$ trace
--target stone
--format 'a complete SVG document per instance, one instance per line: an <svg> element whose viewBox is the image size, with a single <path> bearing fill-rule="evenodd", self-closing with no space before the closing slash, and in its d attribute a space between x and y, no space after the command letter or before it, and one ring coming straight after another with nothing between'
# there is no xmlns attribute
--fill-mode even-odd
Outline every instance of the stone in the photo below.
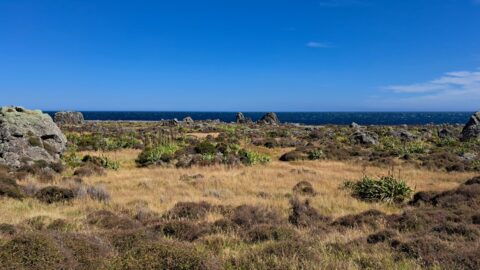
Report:
<svg viewBox="0 0 480 270"><path fill-rule="evenodd" d="M276 125L280 124L280 122L277 116L274 112L270 112L266 114L256 123L260 124L267 125Z"/></svg>
<svg viewBox="0 0 480 270"><path fill-rule="evenodd" d="M184 118L183 121L184 123L189 124L194 124L194 120L189 116L188 116Z"/></svg>
<svg viewBox="0 0 480 270"><path fill-rule="evenodd" d="M411 141L416 139L416 136L409 132L409 131L402 129L403 130L393 131L391 133L392 136L400 138L407 141Z"/></svg>
<svg viewBox="0 0 480 270"><path fill-rule="evenodd" d="M462 131L462 135L461 137L462 141L466 141L472 139L474 139L480 137L480 111L475 113L474 113L464 127Z"/></svg>
<svg viewBox="0 0 480 270"><path fill-rule="evenodd" d="M0 107L0 163L16 169L24 164L30 164L35 161L58 162L62 154L66 149L67 139L49 115L45 114L38 110L28 110L21 107L10 107Z"/></svg>
<svg viewBox="0 0 480 270"><path fill-rule="evenodd" d="M246 118L243 113L239 112L238 112L236 116L236 123L239 124L248 124L254 122L250 119L252 118Z"/></svg>
<svg viewBox="0 0 480 270"><path fill-rule="evenodd" d="M351 137L351 138L355 143L365 145L377 145L378 143L378 135L372 132L366 132L358 131L354 133L353 133Z"/></svg>
<svg viewBox="0 0 480 270"><path fill-rule="evenodd" d="M60 126L65 125L83 125L85 121L84 118L83 114L81 112L65 111L63 112L59 112L55 113L54 117L54 121L56 124Z"/></svg>
<svg viewBox="0 0 480 270"><path fill-rule="evenodd" d="M453 137L453 133L449 130L444 128L439 131L438 132L438 137L442 138L446 138Z"/></svg>
<svg viewBox="0 0 480 270"><path fill-rule="evenodd" d="M350 125L350 128L357 130L362 128L360 125L354 122L353 121Z"/></svg>

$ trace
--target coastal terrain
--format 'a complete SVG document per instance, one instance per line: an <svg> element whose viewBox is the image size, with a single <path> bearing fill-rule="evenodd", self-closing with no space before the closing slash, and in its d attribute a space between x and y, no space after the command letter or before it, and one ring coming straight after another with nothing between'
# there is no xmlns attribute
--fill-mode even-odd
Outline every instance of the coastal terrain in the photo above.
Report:
<svg viewBox="0 0 480 270"><path fill-rule="evenodd" d="M175 119L160 121L85 121L79 112L58 112L53 119L39 111L32 111L19 107L1 107L0 117L0 269L480 269L480 155L480 114L474 114L465 125L380 125L364 126L356 124L319 126L282 123L275 113L269 113L255 122L238 112L236 122L228 123L216 120Z"/></svg>

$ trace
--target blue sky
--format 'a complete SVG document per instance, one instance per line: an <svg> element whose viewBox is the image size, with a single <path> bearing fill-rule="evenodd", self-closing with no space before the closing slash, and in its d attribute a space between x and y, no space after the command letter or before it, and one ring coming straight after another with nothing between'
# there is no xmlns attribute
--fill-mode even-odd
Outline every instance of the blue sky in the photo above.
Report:
<svg viewBox="0 0 480 270"><path fill-rule="evenodd" d="M469 111L480 109L480 0L271 0L142 1L62 0L0 0L0 105L12 104L47 110L67 109L84 110L293 111Z"/></svg>

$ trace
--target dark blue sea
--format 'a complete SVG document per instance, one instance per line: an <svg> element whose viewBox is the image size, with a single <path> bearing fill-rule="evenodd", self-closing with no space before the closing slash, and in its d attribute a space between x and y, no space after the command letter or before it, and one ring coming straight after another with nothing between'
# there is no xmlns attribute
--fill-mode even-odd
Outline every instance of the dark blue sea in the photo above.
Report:
<svg viewBox="0 0 480 270"><path fill-rule="evenodd" d="M281 122L298 123L309 125L319 125L332 124L345 125L354 122L363 125L397 125L406 124L410 125L421 124L463 124L467 122L472 112L278 112L277 114ZM103 111L99 112L95 111L84 111L83 114L86 120L101 120L156 121L176 118L180 120L187 116L191 117L195 120L199 120L218 119L225 122L231 122L235 121L236 112L143 112L131 111L127 112L115 111ZM261 118L266 112L245 112L244 115L251 118L255 121ZM55 112L47 112L53 116Z"/></svg>

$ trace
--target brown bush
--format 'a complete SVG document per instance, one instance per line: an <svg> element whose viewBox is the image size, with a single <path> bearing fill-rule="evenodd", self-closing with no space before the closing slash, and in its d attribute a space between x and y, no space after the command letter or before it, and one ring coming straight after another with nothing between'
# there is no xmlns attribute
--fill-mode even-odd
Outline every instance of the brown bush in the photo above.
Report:
<svg viewBox="0 0 480 270"><path fill-rule="evenodd" d="M173 237L180 240L185 241L193 241L199 238L203 235L209 232L208 224L197 224L191 221L183 220L173 220L169 221L155 225L153 229L158 232L161 232L163 235Z"/></svg>
<svg viewBox="0 0 480 270"><path fill-rule="evenodd" d="M173 241L161 240L162 241L150 242L143 242L139 245L121 255L118 259L113 262L112 267L114 269L142 270L145 269L186 269L211 270L222 269L222 267L217 259L210 254L198 251L194 246Z"/></svg>
<svg viewBox="0 0 480 270"><path fill-rule="evenodd" d="M306 200L302 202L296 198L290 199L291 211L292 211L288 219L290 223L296 226L305 227L312 226L321 223L329 222L330 218L322 215L318 213L316 209L310 206L310 201Z"/></svg>
<svg viewBox="0 0 480 270"><path fill-rule="evenodd" d="M49 234L36 232L31 232L27 233L23 233L16 236L11 240L4 244L0 249L0 264L3 269L22 269L26 270L31 269L40 269L44 270L53 269L69 269L72 263L70 256L64 253L60 246L58 244Z"/></svg>
<svg viewBox="0 0 480 270"><path fill-rule="evenodd" d="M53 203L62 202L66 202L70 201L74 199L74 194L72 190L64 188L53 186L49 186L44 188L43 188L36 192L35 194L35 198L36 198L42 202L50 204Z"/></svg>
<svg viewBox="0 0 480 270"><path fill-rule="evenodd" d="M391 230L382 230L384 231L377 232L368 236L367 239L367 243L372 244L374 244L384 242L388 240L390 240L398 234L395 231Z"/></svg>
<svg viewBox="0 0 480 270"><path fill-rule="evenodd" d="M275 241L281 241L296 238L297 234L295 230L286 226L280 226L265 224L260 224L253 227L245 233L244 238L247 242L260 242L272 240Z"/></svg>
<svg viewBox="0 0 480 270"><path fill-rule="evenodd" d="M25 196L24 195L21 188L16 182L15 180L2 175L0 175L0 197L8 197L16 199L21 199Z"/></svg>
<svg viewBox="0 0 480 270"><path fill-rule="evenodd" d="M14 235L17 231L17 230L14 225L3 223L1 224L0 225L0 234L9 235Z"/></svg>
<svg viewBox="0 0 480 270"><path fill-rule="evenodd" d="M145 230L143 227L138 229L124 230L111 230L106 233L106 238L110 240L110 242L117 252L123 253L128 251L144 243L158 240L157 233L150 230Z"/></svg>
<svg viewBox="0 0 480 270"><path fill-rule="evenodd" d="M111 229L126 230L138 228L141 225L133 219L126 217L122 217L115 214L109 211L104 210L100 210L87 215L87 223L105 229Z"/></svg>
<svg viewBox="0 0 480 270"><path fill-rule="evenodd" d="M213 207L209 203L205 202L179 202L171 209L164 216L171 219L197 219L204 218L208 212Z"/></svg>
<svg viewBox="0 0 480 270"><path fill-rule="evenodd" d="M349 228L355 228L368 227L376 229L383 220L385 220L386 216L385 214L377 210L372 209L355 215L349 215L336 219L331 225Z"/></svg>
<svg viewBox="0 0 480 270"><path fill-rule="evenodd" d="M95 175L102 175L104 174L104 170L102 167L92 164L87 164L75 170L73 174L74 176L83 177L87 177Z"/></svg>
<svg viewBox="0 0 480 270"><path fill-rule="evenodd" d="M293 188L294 195L295 194L302 195L314 196L316 193L311 183L307 181L300 181L302 182L298 182Z"/></svg>
<svg viewBox="0 0 480 270"><path fill-rule="evenodd" d="M250 227L257 224L280 224L283 222L279 212L276 210L258 206L242 205L235 208L231 214L230 219L236 224L242 227Z"/></svg>

